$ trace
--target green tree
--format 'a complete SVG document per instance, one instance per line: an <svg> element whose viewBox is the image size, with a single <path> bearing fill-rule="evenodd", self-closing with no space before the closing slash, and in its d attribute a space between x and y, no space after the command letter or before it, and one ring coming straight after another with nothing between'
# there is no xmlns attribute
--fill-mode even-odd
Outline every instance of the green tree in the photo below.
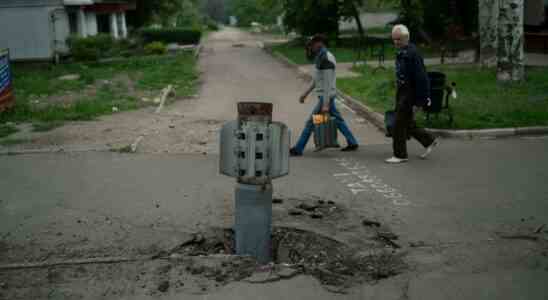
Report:
<svg viewBox="0 0 548 300"><path fill-rule="evenodd" d="M433 38L438 38L445 39L452 36L451 32L458 32L458 35L470 35L478 32L478 0L451 0L447 1L431 0L400 0L400 15L398 21L400 23L406 24L412 32L412 38L427 42L431 42Z"/></svg>
<svg viewBox="0 0 548 300"><path fill-rule="evenodd" d="M329 35L338 35L338 24L339 20L338 7L338 1L324 0L305 0L301 1L283 0L284 18L284 23L287 28L291 30L295 30L303 35L311 35L317 33L323 33Z"/></svg>
<svg viewBox="0 0 548 300"><path fill-rule="evenodd" d="M291 30L295 30L304 35L310 35L316 33L322 33L337 36L339 32L338 26L340 19L354 19L362 36L364 35L364 30L361 21L359 8L363 6L365 0L305 0L301 1L283 0L281 1L284 14L284 24Z"/></svg>
<svg viewBox="0 0 548 300"><path fill-rule="evenodd" d="M148 0L134 0L136 7L135 18L133 22L136 27L142 27L154 23L158 23L165 26L169 26L174 25L182 19L186 17L190 19L195 18L199 15L198 9L197 8L200 0L156 0L152 1ZM192 21L186 21L184 22L192 23Z"/></svg>
<svg viewBox="0 0 548 300"><path fill-rule="evenodd" d="M230 15L237 16L239 26L247 27L253 22L258 22L264 24L275 24L278 17L281 13L280 7L277 1L253 0L231 0L229 10Z"/></svg>
<svg viewBox="0 0 548 300"><path fill-rule="evenodd" d="M218 22L226 23L228 19L228 11L229 1L223 0L201 0L201 10L203 14Z"/></svg>

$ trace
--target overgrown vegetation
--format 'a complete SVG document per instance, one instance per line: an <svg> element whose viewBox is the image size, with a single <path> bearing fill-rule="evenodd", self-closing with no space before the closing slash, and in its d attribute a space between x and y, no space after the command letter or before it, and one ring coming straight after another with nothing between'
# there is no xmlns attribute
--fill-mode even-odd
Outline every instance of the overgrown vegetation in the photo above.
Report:
<svg viewBox="0 0 548 300"><path fill-rule="evenodd" d="M81 61L88 62L97 61L102 58L117 57L123 56L127 57L132 55L138 49L138 45L126 39L116 40L109 34L100 34L95 36L85 37L72 36L67 39L67 43L71 51L72 57L77 61Z"/></svg>
<svg viewBox="0 0 548 300"><path fill-rule="evenodd" d="M169 84L174 85L178 98L188 96L194 93L197 76L194 56L190 54L182 54L177 56L155 56L132 58L122 62L110 63L66 64L54 66L47 66L17 65L13 66L13 80L16 99L15 108L0 114L0 125L9 122L33 122L35 131L47 130L60 125L63 121L86 120L92 120L100 115L109 114L119 111L134 109L152 104L141 100L145 97L151 97L157 95L162 88ZM58 78L68 74L77 75L79 79L67 81Z"/></svg>
<svg viewBox="0 0 548 300"><path fill-rule="evenodd" d="M161 42L153 42L146 45L145 45L144 49L144 53L148 55L162 55L167 53L167 48L165 44Z"/></svg>
<svg viewBox="0 0 548 300"><path fill-rule="evenodd" d="M21 144L29 142L30 141L26 139L14 138L8 138L0 140L0 145L3 146L11 146L19 144Z"/></svg>
<svg viewBox="0 0 548 300"><path fill-rule="evenodd" d="M479 69L474 66L431 66L428 71L440 71L445 73L449 82L453 81L457 83L458 99L450 101L454 112L455 122L452 128L461 129L475 129L532 126L548 126L548 68L528 68L529 79L522 84L503 86L496 83L495 76L496 70ZM374 74L369 67L361 67L356 69L364 75L358 78L346 78L338 80L338 87L346 93L362 101L368 106L381 113L393 108L395 93L393 78L393 70L376 70ZM449 128L448 123L441 117L440 120L433 120L431 126L437 128ZM420 113L416 119L425 126L424 114Z"/></svg>
<svg viewBox="0 0 548 300"><path fill-rule="evenodd" d="M2 138L12 134L18 131L16 127L12 125L8 124L0 124L0 138Z"/></svg>
<svg viewBox="0 0 548 300"><path fill-rule="evenodd" d="M136 8L135 14L128 19L128 23L135 28L141 28L148 27L152 25L166 28L177 27L200 31L213 30L217 30L218 27L216 22L223 22L226 15L224 0L156 0L152 1L148 0L135 0Z"/></svg>
<svg viewBox="0 0 548 300"><path fill-rule="evenodd" d="M369 0L364 3L363 9L369 12L376 12L391 11L395 11L399 9L400 5L400 0Z"/></svg>
<svg viewBox="0 0 548 300"><path fill-rule="evenodd" d="M277 19L282 13L281 6L279 1L257 0L231 0L229 3L229 14L235 16L238 20L238 26L243 27L249 27L252 22L258 22L264 25L269 25L276 24Z"/></svg>

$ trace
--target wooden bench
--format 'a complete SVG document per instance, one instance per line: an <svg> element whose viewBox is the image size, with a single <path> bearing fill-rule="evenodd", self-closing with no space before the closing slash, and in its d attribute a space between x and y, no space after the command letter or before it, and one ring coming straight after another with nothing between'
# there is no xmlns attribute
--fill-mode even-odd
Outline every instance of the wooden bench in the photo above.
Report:
<svg viewBox="0 0 548 300"><path fill-rule="evenodd" d="M544 31L540 32L525 32L524 34L526 39L529 38L533 39L542 40L543 42L543 49L544 53L548 53L548 32Z"/></svg>

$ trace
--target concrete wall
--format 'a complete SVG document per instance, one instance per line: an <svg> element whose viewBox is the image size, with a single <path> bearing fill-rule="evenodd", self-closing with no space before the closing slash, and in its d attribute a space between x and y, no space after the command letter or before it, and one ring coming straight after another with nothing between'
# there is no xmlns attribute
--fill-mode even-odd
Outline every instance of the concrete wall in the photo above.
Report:
<svg viewBox="0 0 548 300"><path fill-rule="evenodd" d="M51 12L56 9L63 8L62 6L26 6L24 7L3 7L0 11L0 48L9 48L12 59L20 60L35 59L50 59L53 55L53 42L55 38L53 35L53 25L51 21Z"/></svg>

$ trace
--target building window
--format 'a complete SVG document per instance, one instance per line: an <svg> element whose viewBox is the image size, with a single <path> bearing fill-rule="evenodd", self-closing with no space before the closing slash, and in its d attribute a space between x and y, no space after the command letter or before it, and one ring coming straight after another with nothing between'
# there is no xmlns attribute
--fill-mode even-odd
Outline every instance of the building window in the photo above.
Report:
<svg viewBox="0 0 548 300"><path fill-rule="evenodd" d="M78 16L76 11L69 11L68 14L69 26L70 34L78 34Z"/></svg>
<svg viewBox="0 0 548 300"><path fill-rule="evenodd" d="M110 29L110 15L108 14L97 14L97 19L98 33L103 33L110 34L111 30Z"/></svg>

